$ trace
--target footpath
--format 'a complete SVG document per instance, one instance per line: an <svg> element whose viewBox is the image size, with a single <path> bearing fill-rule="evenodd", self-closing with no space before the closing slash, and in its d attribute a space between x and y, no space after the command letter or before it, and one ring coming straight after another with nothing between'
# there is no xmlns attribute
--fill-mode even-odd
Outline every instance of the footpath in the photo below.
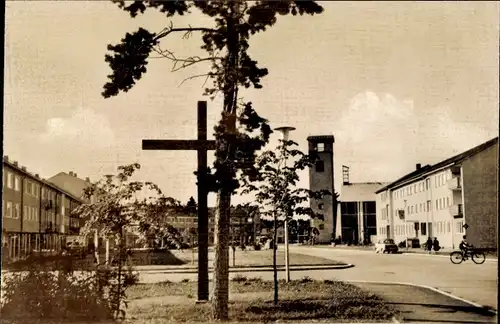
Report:
<svg viewBox="0 0 500 324"><path fill-rule="evenodd" d="M475 304L444 293L432 288L428 287L414 285L358 282L353 282L352 283L381 297L400 311L400 315L393 319L393 323L497 323L497 316L496 312Z"/></svg>

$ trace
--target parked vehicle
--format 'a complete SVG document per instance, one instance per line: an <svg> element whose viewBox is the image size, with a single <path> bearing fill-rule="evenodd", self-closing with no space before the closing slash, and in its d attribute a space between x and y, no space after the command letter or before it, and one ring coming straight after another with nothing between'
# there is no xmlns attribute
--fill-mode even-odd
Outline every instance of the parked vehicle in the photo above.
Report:
<svg viewBox="0 0 500 324"><path fill-rule="evenodd" d="M386 239L379 241L375 246L375 252L378 253L382 252L383 253L394 253L398 252L398 247L395 243L393 239Z"/></svg>

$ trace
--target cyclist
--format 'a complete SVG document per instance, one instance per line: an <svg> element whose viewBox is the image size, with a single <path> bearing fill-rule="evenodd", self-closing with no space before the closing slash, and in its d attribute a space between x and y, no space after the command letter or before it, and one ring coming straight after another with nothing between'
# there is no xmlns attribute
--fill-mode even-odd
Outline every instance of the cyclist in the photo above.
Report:
<svg viewBox="0 0 500 324"><path fill-rule="evenodd" d="M467 258L468 252L471 247L472 246L468 244L466 240L466 235L464 235L462 240L459 245L459 249L461 250L464 255L465 258Z"/></svg>

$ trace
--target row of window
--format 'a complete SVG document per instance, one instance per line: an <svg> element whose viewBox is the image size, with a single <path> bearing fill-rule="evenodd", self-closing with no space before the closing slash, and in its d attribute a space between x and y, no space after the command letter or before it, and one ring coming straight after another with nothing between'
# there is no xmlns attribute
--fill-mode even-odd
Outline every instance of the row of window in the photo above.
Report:
<svg viewBox="0 0 500 324"><path fill-rule="evenodd" d="M431 225L434 229L434 232L428 234L435 236L451 233L451 221L438 221L433 223L428 223L428 227L426 222L401 225L395 225L394 229L395 231L395 235L401 235L416 236L416 233L418 230L420 235L424 236L428 235L427 228L431 229ZM460 221L455 223L455 227L454 232L457 234L463 234L466 230L463 228L464 222ZM380 227L379 232L383 235L388 233L385 227Z"/></svg>
<svg viewBox="0 0 500 324"><path fill-rule="evenodd" d="M6 218L19 219L21 216L21 203L14 203L10 201L2 201L2 216ZM31 221L38 221L39 209L36 207L28 206L24 206L24 220Z"/></svg>
<svg viewBox="0 0 500 324"><path fill-rule="evenodd" d="M14 174L14 173L5 170L5 175L3 179L3 186L10 189L14 189L16 191L21 191L21 177ZM24 181L24 193L31 195L37 198L41 195L39 193L40 191L40 184L30 180L26 179ZM42 199L49 199L56 200L56 194L54 191L46 189L47 188L42 187ZM58 202L60 202L60 196L57 196Z"/></svg>
<svg viewBox="0 0 500 324"><path fill-rule="evenodd" d="M394 199L403 198L424 191L429 190L430 186L430 182L431 178L426 178L426 179L405 187L394 191ZM451 172L442 172L432 177L436 189L437 188L447 184L447 181L452 178ZM382 195L382 200L387 199L387 194L385 191Z"/></svg>

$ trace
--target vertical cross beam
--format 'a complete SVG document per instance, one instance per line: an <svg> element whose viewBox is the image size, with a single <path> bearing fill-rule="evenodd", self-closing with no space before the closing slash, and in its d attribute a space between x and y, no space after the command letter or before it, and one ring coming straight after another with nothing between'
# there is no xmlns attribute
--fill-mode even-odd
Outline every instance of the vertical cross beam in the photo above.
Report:
<svg viewBox="0 0 500 324"><path fill-rule="evenodd" d="M197 152L198 162L198 246L198 301L204 301L208 300L209 296L208 265L208 203L207 199L208 191L206 178L207 160L207 146L198 148ZM198 102L197 123L198 125L198 141L203 142L207 141L207 103L203 101Z"/></svg>
<svg viewBox="0 0 500 324"><path fill-rule="evenodd" d="M198 159L198 217L198 301L208 301L209 294L208 267L208 207L207 203L208 187L206 176L207 164L207 150L215 150L215 140L207 140L207 103L199 100L197 113L198 117L197 127L198 131L197 140L142 140L142 150L196 150Z"/></svg>

